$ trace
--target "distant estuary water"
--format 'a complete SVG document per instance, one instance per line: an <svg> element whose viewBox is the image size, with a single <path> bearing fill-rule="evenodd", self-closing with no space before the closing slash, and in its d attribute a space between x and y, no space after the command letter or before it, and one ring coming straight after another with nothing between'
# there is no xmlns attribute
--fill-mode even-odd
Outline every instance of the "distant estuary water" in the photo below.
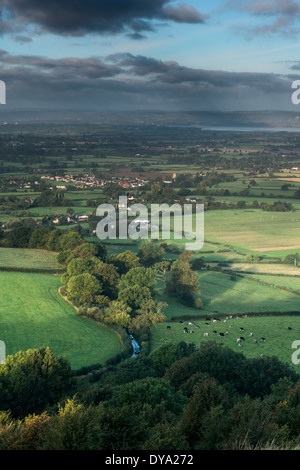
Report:
<svg viewBox="0 0 300 470"><path fill-rule="evenodd" d="M241 131L248 132L300 132L300 128L286 127L248 127L240 126L242 127L232 126L210 126L190 125L173 125L168 127L196 128L198 128L204 131L216 131L239 132L243 132Z"/></svg>

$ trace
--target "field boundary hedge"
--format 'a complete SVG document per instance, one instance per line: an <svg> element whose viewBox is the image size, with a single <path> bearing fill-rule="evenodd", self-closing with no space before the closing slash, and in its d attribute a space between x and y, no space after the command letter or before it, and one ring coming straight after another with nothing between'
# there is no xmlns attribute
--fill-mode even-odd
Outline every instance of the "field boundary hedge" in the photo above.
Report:
<svg viewBox="0 0 300 470"><path fill-rule="evenodd" d="M255 279L251 278L252 277L245 276L238 274L235 273L236 276L242 277L246 279L268 287L276 288L277 289L300 296L300 292L299 291L295 291L286 287L282 286L279 286ZM291 275L288 277L300 277L296 275L292 276ZM287 276L281 275L278 276L282 277L286 277ZM274 274L273 274L274 276L276 275Z"/></svg>
<svg viewBox="0 0 300 470"><path fill-rule="evenodd" d="M54 269L48 268L44 268L46 269L40 268L26 268L18 267L0 266L0 271L5 272L18 272L27 273L56 274L61 274L65 271L64 270L63 268L52 268Z"/></svg>
<svg viewBox="0 0 300 470"><path fill-rule="evenodd" d="M204 312L206 313L198 316L194 315L184 315L175 317L171 317L166 323L170 322L174 322L178 323L179 321L184 319L193 320L202 320L207 317L210 317L211 319L216 318L222 319L227 317L230 315L227 313L221 313L217 311L212 312ZM245 312L236 313L232 314L233 318L237 318L238 317L242 318L246 315L250 317L280 316L300 316L300 311L296 311L282 312L274 311L272 312L249 312L245 313Z"/></svg>

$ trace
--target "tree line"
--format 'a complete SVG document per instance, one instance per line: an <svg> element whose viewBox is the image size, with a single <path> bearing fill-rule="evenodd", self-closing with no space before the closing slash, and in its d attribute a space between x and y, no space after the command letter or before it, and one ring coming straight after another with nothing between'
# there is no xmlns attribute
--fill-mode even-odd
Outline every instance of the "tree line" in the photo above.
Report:
<svg viewBox="0 0 300 470"><path fill-rule="evenodd" d="M65 358L55 358L50 348L21 352L7 358L6 364L0 365L0 450L107 450L113 451L128 450L238 450L293 449L299 445L300 388L299 375L274 357L247 359L242 354L212 342L199 346L181 342L174 344L166 344L148 354L143 353L136 357L125 360L115 366L106 364L85 374L73 374Z"/></svg>

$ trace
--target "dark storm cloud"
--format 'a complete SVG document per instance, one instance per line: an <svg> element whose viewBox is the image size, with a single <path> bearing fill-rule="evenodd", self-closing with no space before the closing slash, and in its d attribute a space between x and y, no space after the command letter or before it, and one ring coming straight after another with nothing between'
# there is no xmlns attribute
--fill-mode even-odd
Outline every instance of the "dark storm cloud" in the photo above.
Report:
<svg viewBox="0 0 300 470"><path fill-rule="evenodd" d="M207 70L199 69L183 66L174 61L163 61L139 55L137 56L128 53L109 55L106 60L120 66L128 73L135 76L150 76L152 81L155 81L168 84L183 84L183 83L218 89L225 89L236 87L243 87L261 90L267 92L284 92L286 89L286 80L279 75L264 73L229 72L218 70Z"/></svg>
<svg viewBox="0 0 300 470"><path fill-rule="evenodd" d="M207 17L191 6L183 3L175 6L173 0L53 0L42 2L38 0L0 0L0 8L2 19L5 23L5 31L10 31L13 26L26 29L29 24L36 25L40 32L49 32L62 35L79 36L89 33L113 33L125 32L137 37L142 37L142 32L153 30L152 20L161 20L174 21L180 23L203 23Z"/></svg>
<svg viewBox="0 0 300 470"><path fill-rule="evenodd" d="M61 108L75 103L78 107L108 109L160 109L169 110L192 109L208 110L239 109L276 109L281 106L288 107L290 103L291 87L291 80L275 74L257 73L228 72L217 70L207 70L185 67L173 61L167 62L143 56L135 56L131 54L118 54L102 57L51 59L42 56L20 55L12 55L0 49L1 79L7 83L7 102L19 107L25 104L37 107L44 103Z"/></svg>
<svg viewBox="0 0 300 470"><path fill-rule="evenodd" d="M46 57L29 55L12 55L3 50L0 50L0 58L1 74L10 66L10 70L13 71L15 66L22 67L23 72L25 73L29 71L39 74L41 78L46 74L51 73L53 77L60 78L60 77L67 78L70 80L74 77L87 78L101 78L114 76L122 72L122 68L116 65L105 63L102 59L98 57L80 58L72 57L60 59L51 59Z"/></svg>

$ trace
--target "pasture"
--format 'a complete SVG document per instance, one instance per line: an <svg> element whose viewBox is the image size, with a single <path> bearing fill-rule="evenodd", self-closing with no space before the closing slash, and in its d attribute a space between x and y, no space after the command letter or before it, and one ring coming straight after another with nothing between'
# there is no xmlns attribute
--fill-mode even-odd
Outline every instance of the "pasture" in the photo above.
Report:
<svg viewBox="0 0 300 470"><path fill-rule="evenodd" d="M293 293L278 289L268 285L262 285L247 277L238 277L235 281L231 280L231 276L225 273L210 271L203 271L198 273L200 293L200 297L203 303L203 310L198 310L181 304L173 297L162 292L160 295L160 300L165 301L168 305L165 310L167 320L179 318L178 319L200 318L206 315L253 314L276 313L300 312L300 296Z"/></svg>
<svg viewBox="0 0 300 470"><path fill-rule="evenodd" d="M59 278L53 275L24 273L0 272L0 339L5 342L8 356L19 351L46 346L51 347L55 355L64 357L69 360L72 368L76 369L98 363L102 363L117 353L121 348L121 342L117 334L111 330L90 320L80 317L74 308L60 296L58 290L61 285Z"/></svg>
<svg viewBox="0 0 300 470"><path fill-rule="evenodd" d="M300 339L300 326L299 317L286 315L280 316L238 317L235 314L232 319L221 319L221 321L215 323L211 320L207 321L203 318L193 321L198 327L194 325L189 325L188 321L181 323L178 321L165 324L158 324L153 330L151 337L151 351L167 342L170 343L182 341L189 343L193 343L198 347L203 341L215 341L236 351L242 352L247 358L256 358L262 355L267 356L275 356L283 362L287 363L292 367L299 371L299 365L293 365L291 357L294 351L292 348L292 342ZM242 347L239 348L237 338L244 337L245 339L241 341ZM184 333L184 327L188 328L188 333ZM253 343L255 338L258 343ZM206 332L209 336L203 336ZM288 330L289 326L293 330ZM224 336L219 335L224 332ZM254 336L249 336L251 332ZM265 337L265 341L260 340ZM207 322L209 326L205 325ZM242 332L240 328L244 329Z"/></svg>

